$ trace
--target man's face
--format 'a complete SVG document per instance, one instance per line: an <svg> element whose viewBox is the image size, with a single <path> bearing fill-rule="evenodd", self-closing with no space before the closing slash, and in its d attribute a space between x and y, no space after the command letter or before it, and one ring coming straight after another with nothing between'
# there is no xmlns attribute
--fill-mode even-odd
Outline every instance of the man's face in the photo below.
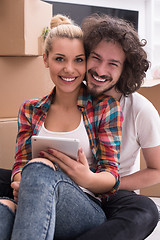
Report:
<svg viewBox="0 0 160 240"><path fill-rule="evenodd" d="M91 52L88 58L87 63L87 82L88 88L92 95L96 97L96 96L100 95L113 88L119 79L123 70L124 62L126 57L124 52L122 48L119 43L115 42L107 42L103 40L91 51Z"/></svg>

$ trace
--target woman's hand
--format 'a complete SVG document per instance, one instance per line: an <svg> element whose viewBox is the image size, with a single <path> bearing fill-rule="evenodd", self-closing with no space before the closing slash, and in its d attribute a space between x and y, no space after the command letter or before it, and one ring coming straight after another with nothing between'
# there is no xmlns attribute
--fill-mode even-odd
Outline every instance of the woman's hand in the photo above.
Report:
<svg viewBox="0 0 160 240"><path fill-rule="evenodd" d="M57 164L76 184L86 188L92 180L93 172L90 171L87 159L86 158L84 153L81 148L80 148L78 152L78 156L77 160L75 160L62 153L58 151L53 149L49 149L48 152L41 152L40 155L44 157Z"/></svg>
<svg viewBox="0 0 160 240"><path fill-rule="evenodd" d="M20 181L15 181L11 183L11 187L13 188L13 193L14 199L17 203L18 201L18 197L19 191Z"/></svg>
<svg viewBox="0 0 160 240"><path fill-rule="evenodd" d="M106 172L93 173L89 168L88 162L82 149L80 148L78 152L78 156L77 160L73 160L73 159L58 151L53 149L49 149L48 152L41 152L41 158L42 156L57 164L76 184L89 190L94 193L105 193L111 190L115 184L116 180L114 176L109 172L104 171Z"/></svg>
<svg viewBox="0 0 160 240"><path fill-rule="evenodd" d="M19 188L21 179L21 173L20 172L18 173L14 176L13 181L11 184L12 189L13 187L13 193L14 199L17 203L18 201Z"/></svg>

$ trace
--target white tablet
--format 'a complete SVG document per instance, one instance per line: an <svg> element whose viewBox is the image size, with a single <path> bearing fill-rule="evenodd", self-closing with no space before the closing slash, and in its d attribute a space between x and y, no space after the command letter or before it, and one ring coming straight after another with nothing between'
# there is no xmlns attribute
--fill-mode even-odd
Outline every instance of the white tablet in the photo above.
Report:
<svg viewBox="0 0 160 240"><path fill-rule="evenodd" d="M40 157L39 156L40 151L45 151L49 148L52 148L57 150L63 153L76 160L77 158L78 151L80 142L79 143L79 139L67 138L50 137L38 136L32 136L31 140L32 146L32 158Z"/></svg>

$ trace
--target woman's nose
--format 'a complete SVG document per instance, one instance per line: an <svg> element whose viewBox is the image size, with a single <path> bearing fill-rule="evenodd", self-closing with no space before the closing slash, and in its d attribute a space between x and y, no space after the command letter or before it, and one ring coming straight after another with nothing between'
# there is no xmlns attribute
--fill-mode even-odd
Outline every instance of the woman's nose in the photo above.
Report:
<svg viewBox="0 0 160 240"><path fill-rule="evenodd" d="M74 65L71 63L67 63L64 68L64 72L69 73L73 73L74 71Z"/></svg>

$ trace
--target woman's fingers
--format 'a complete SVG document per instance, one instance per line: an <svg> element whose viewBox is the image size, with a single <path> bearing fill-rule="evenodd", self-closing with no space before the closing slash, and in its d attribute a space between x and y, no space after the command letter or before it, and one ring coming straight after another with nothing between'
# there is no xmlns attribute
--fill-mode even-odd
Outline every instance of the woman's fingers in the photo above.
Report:
<svg viewBox="0 0 160 240"><path fill-rule="evenodd" d="M39 153L44 155L42 156L54 162L55 164L56 162L59 166L63 165L61 166L65 165L70 167L75 161L75 160L60 152L56 150L52 149L48 149L48 151L47 152L43 152Z"/></svg>
<svg viewBox="0 0 160 240"><path fill-rule="evenodd" d="M17 201L18 201L18 197L19 191L20 182L16 181L15 181L11 183L11 187L13 188L13 192L14 200Z"/></svg>

